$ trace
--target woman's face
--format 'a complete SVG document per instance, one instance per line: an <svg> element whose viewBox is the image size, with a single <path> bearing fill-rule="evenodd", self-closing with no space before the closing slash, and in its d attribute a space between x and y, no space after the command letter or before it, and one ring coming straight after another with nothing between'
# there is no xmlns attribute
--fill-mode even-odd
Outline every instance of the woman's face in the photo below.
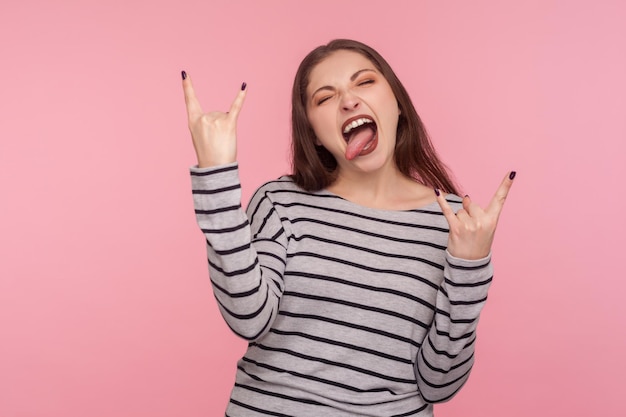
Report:
<svg viewBox="0 0 626 417"><path fill-rule="evenodd" d="M396 99L388 82L369 59L356 52L344 50L334 52L314 67L310 74L307 90L307 102L306 106L308 119L317 137L317 144L325 147L336 158L340 170L356 168L368 171L373 171L393 162L397 128L400 111Z"/></svg>

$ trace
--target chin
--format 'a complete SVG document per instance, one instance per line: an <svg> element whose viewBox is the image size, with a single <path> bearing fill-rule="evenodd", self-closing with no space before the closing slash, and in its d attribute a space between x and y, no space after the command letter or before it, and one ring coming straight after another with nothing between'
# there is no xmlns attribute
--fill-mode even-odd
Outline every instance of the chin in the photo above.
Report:
<svg viewBox="0 0 626 417"><path fill-rule="evenodd" d="M389 153L385 154L382 149L378 149L368 155L358 157L351 161L348 161L348 163L353 165L359 170L365 172L369 172L373 173L379 171L388 167L395 167L395 161L394 163L393 153Z"/></svg>

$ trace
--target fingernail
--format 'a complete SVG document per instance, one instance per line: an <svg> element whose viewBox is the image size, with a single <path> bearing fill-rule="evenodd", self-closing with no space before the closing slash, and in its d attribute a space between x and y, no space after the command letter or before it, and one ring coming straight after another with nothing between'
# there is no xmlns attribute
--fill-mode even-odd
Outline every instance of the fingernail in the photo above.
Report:
<svg viewBox="0 0 626 417"><path fill-rule="evenodd" d="M183 70L181 73L182 78L184 81L187 77L187 75L186 71Z"/></svg>
<svg viewBox="0 0 626 417"><path fill-rule="evenodd" d="M516 171L511 171L510 176L509 174L509 179L512 180L514 179L516 175Z"/></svg>
<svg viewBox="0 0 626 417"><path fill-rule="evenodd" d="M463 197L467 198L470 198L468 194L467 194Z"/></svg>
<svg viewBox="0 0 626 417"><path fill-rule="evenodd" d="M436 196L440 196L440 193L439 189L435 188L434 189Z"/></svg>
<svg viewBox="0 0 626 417"><path fill-rule="evenodd" d="M241 90L244 91L246 89L247 85L246 81L245 83L244 81L241 86Z"/></svg>

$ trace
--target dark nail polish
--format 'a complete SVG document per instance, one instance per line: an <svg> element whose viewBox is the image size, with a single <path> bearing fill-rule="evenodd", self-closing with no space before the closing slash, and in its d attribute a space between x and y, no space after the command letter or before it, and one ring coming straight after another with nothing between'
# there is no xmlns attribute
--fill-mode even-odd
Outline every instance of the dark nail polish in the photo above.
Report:
<svg viewBox="0 0 626 417"><path fill-rule="evenodd" d="M187 77L187 75L186 71L183 70L181 73L182 78L184 81Z"/></svg>
<svg viewBox="0 0 626 417"><path fill-rule="evenodd" d="M439 189L435 188L434 189L436 196L440 196L440 193Z"/></svg>
<svg viewBox="0 0 626 417"><path fill-rule="evenodd" d="M470 198L468 194L467 194L463 197L467 198Z"/></svg>
<svg viewBox="0 0 626 417"><path fill-rule="evenodd" d="M241 86L241 90L244 91L246 89L247 85L246 81L245 83L244 81Z"/></svg>
<svg viewBox="0 0 626 417"><path fill-rule="evenodd" d="M516 175L516 171L512 171L509 176L509 179L512 180L514 179Z"/></svg>

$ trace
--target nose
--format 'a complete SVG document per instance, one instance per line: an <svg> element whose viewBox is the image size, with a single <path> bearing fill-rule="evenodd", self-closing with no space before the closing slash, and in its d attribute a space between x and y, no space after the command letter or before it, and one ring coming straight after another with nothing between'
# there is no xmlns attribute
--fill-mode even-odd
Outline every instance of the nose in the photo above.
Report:
<svg viewBox="0 0 626 417"><path fill-rule="evenodd" d="M348 92L346 92L346 93L342 95L341 104L341 106L342 110L347 112L355 110L359 108L360 106L360 99L356 96Z"/></svg>

